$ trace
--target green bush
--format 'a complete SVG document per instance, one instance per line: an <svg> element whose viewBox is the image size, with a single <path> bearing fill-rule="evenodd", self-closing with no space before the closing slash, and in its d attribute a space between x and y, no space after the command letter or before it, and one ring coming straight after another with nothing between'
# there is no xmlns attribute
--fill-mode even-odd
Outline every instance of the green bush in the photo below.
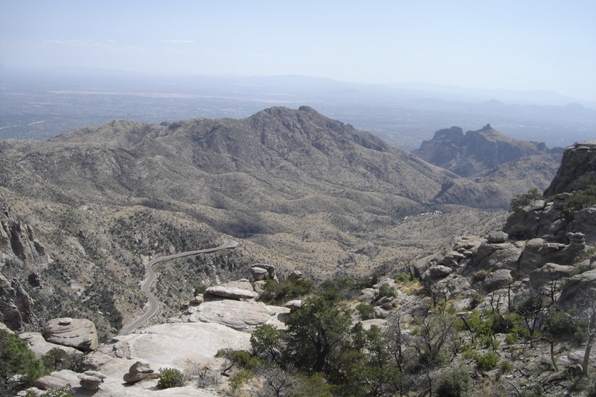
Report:
<svg viewBox="0 0 596 397"><path fill-rule="evenodd" d="M440 375L437 381L436 394L439 397L464 397L468 396L472 381L468 371L464 366L459 368L451 369Z"/></svg>
<svg viewBox="0 0 596 397"><path fill-rule="evenodd" d="M534 188L523 194L517 196L512 199L510 205L510 211L513 212L521 208L522 207L527 205L536 200L543 199L543 194L536 188Z"/></svg>
<svg viewBox="0 0 596 397"><path fill-rule="evenodd" d="M160 368L159 371L160 376L157 387L164 389L183 386L184 382L184 377L183 373L179 370L174 368Z"/></svg>
<svg viewBox="0 0 596 397"><path fill-rule="evenodd" d="M501 373L508 373L512 372L514 368L512 363L510 361L506 360L505 360L501 362L501 367L500 365L501 371Z"/></svg>
<svg viewBox="0 0 596 397"><path fill-rule="evenodd" d="M386 283L383 283L379 288L379 292L375 298L376 300L380 299L384 297L395 297L396 293L395 288Z"/></svg>
<svg viewBox="0 0 596 397"><path fill-rule="evenodd" d="M479 368L485 371L488 371L494 369L497 365L499 361L499 360L498 356L493 352L491 351L483 355L479 355L476 357L476 361Z"/></svg>
<svg viewBox="0 0 596 397"><path fill-rule="evenodd" d="M42 362L46 370L50 372L54 371L58 371L66 369L76 372L80 372L83 366L82 363L83 354L69 354L63 350L59 348L51 348L42 358Z"/></svg>
<svg viewBox="0 0 596 397"><path fill-rule="evenodd" d="M563 210L565 215L572 217L573 212L576 212L589 207L596 204L596 185L590 185L584 189L579 191L575 191L570 197L566 199L563 205Z"/></svg>
<svg viewBox="0 0 596 397"><path fill-rule="evenodd" d="M367 303L362 302L357 305L356 308L362 320L370 319L374 317L374 306Z"/></svg>
<svg viewBox="0 0 596 397"><path fill-rule="evenodd" d="M34 354L29 349L26 341L22 340L15 335L4 331L0 331L0 395L3 391L16 390L31 386L36 379L44 375L44 370L42 362L36 358ZM6 380L15 375L22 375L20 381L15 384L8 384Z"/></svg>
<svg viewBox="0 0 596 397"><path fill-rule="evenodd" d="M254 373L250 370L245 369L238 372L231 376L230 381L230 386L232 390L236 390L246 382L254 377Z"/></svg>
<svg viewBox="0 0 596 397"><path fill-rule="evenodd" d="M279 283L273 280L267 280L265 286L265 290L261 295L260 300L267 303L281 303L293 299L307 295L314 290L314 286L312 282L302 279L300 279L294 282L287 280L279 282Z"/></svg>

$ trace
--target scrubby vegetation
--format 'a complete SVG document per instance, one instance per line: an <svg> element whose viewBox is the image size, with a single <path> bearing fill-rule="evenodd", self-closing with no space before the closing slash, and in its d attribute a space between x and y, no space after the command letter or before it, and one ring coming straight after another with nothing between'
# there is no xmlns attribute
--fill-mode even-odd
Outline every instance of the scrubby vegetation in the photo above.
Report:
<svg viewBox="0 0 596 397"><path fill-rule="evenodd" d="M184 385L184 374L179 370L175 368L159 368L159 380L157 386L162 389L164 389L176 387L180 387Z"/></svg>
<svg viewBox="0 0 596 397"><path fill-rule="evenodd" d="M518 363L519 356L527 349L541 345L547 348L555 342L566 343L572 348L585 346L588 324L578 311L564 311L547 295L527 295L514 299L506 310L496 304L491 308L475 309L462 316L458 315L445 304L432 305L432 298L422 297L428 304L421 307L418 316L406 320L405 313L393 312L382 329L374 325L366 327L360 322L352 321L354 312L362 319L370 317L375 305L364 302L354 303L354 294L350 293L350 286L368 284L340 277L323 283L286 320L287 329L281 331L270 325L258 325L252 334L250 351L221 350L218 356L228 358L232 392L237 394L246 387L257 388L263 395L288 396L324 395L329 396L390 396L432 391L435 396L468 396L478 381L471 377L474 372L487 373L491 382L476 385L483 390L495 389L496 395L498 387L516 390L501 377L518 369L525 371ZM380 284L376 298L395 295L394 287L389 284ZM537 395L549 392L527 385L518 390L524 395ZM315 381L325 385L318 394L307 394L302 390L312 390ZM546 371L558 371L553 357L552 364ZM572 384L568 382L566 387L573 388Z"/></svg>
<svg viewBox="0 0 596 397"><path fill-rule="evenodd" d="M35 357L28 347L26 341L19 339L16 335L0 330L0 395L8 395L24 388L31 386L36 379L44 375L44 368L42 362Z"/></svg>

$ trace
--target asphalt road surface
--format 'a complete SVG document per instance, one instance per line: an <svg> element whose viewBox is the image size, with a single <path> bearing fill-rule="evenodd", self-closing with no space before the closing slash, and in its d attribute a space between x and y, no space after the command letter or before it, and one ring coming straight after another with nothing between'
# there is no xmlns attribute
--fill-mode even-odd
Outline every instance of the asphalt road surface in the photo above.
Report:
<svg viewBox="0 0 596 397"><path fill-rule="evenodd" d="M141 286L141 290L144 292L148 299L149 305L149 309L142 315L129 325L125 326L120 330L119 335L126 335L132 333L138 328L147 324L150 319L157 314L159 307L159 302L150 291L151 288L156 278L156 275L152 268L156 264L166 261L194 255L211 253L227 249L232 249L238 246L238 242L228 238L223 244L217 247L192 251L188 251L176 254L156 258L146 263L146 277Z"/></svg>

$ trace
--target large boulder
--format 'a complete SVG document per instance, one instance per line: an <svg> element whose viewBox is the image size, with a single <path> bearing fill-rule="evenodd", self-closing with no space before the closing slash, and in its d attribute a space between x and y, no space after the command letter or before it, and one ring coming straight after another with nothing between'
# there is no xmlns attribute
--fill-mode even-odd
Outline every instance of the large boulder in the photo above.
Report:
<svg viewBox="0 0 596 397"><path fill-rule="evenodd" d="M43 335L48 342L65 346L73 347L84 352L97 349L98 341L97 331L94 323L89 320L85 319L57 318L49 321L44 328Z"/></svg>
<svg viewBox="0 0 596 397"><path fill-rule="evenodd" d="M544 286L548 286L552 282L560 282L570 276L575 269L575 266L569 266L552 263L548 263L543 266L535 270L530 273L530 281L531 285L535 290L540 291Z"/></svg>
<svg viewBox="0 0 596 397"><path fill-rule="evenodd" d="M250 331L256 326L260 324L271 324L280 327L284 326L281 318L290 312L290 309L282 307L265 305L264 303L251 301L221 300L214 300L206 302L200 306L193 309L191 315L183 315L182 320L188 322L198 322L196 321L222 324L237 330Z"/></svg>
<svg viewBox="0 0 596 397"><path fill-rule="evenodd" d="M588 305L596 299L596 269L595 269L574 276L568 279L564 286L559 299L559 304L565 307L570 307L577 306L584 307Z"/></svg>
<svg viewBox="0 0 596 397"><path fill-rule="evenodd" d="M213 286L206 289L205 294L221 297L223 298L239 300L242 299L255 299L259 296L256 292L243 289L235 287L228 287L222 285L218 286Z"/></svg>
<svg viewBox="0 0 596 397"><path fill-rule="evenodd" d="M487 293L495 291L500 289L507 288L513 281L510 269L500 269L490 273L484 280L482 283L482 289Z"/></svg>
<svg viewBox="0 0 596 397"><path fill-rule="evenodd" d="M19 334L19 338L25 340L28 344L29 349L34 353L36 357L40 358L51 350L55 348L61 349L70 355L82 355L82 352L72 347L60 345L52 343L47 342L44 338L41 333L35 332L26 332Z"/></svg>
<svg viewBox="0 0 596 397"><path fill-rule="evenodd" d="M522 252L522 246L511 243L502 243L498 244L482 243L479 247L472 259L471 266L465 271L473 273L479 270L498 269L505 269L516 270L518 266L518 261Z"/></svg>

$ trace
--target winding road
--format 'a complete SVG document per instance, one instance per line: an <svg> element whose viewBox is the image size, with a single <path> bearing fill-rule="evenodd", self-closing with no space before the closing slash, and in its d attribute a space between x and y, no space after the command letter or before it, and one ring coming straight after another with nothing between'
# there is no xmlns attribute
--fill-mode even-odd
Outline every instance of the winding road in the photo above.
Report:
<svg viewBox="0 0 596 397"><path fill-rule="evenodd" d="M176 254L156 258L151 260L145 264L146 272L146 277L141 285L141 289L147 297L149 302L149 309L141 316L129 325L125 326L119 331L119 335L126 335L132 333L138 328L148 323L151 318L157 314L159 307L159 302L150 291L151 288L156 278L156 275L152 268L156 264L166 261L194 255L201 254L211 253L227 249L232 249L238 247L238 242L228 238L223 244L217 247L192 251L188 251Z"/></svg>

